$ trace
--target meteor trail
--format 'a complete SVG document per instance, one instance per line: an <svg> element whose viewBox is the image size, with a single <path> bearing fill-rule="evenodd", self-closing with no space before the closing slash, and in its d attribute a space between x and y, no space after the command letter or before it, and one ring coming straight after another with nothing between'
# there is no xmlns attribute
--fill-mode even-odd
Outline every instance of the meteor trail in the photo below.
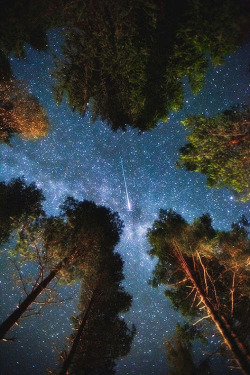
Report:
<svg viewBox="0 0 250 375"><path fill-rule="evenodd" d="M122 157L120 157L122 169L124 181L125 188L127 201L128 211L132 211L131 206L130 200L129 199L127 186L125 174L124 169Z"/></svg>

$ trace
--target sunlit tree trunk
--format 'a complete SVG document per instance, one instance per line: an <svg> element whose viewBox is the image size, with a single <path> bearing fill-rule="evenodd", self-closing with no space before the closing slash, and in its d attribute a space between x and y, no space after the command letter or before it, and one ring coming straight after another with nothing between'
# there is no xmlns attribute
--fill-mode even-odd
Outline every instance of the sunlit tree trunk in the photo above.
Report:
<svg viewBox="0 0 250 375"><path fill-rule="evenodd" d="M241 370L244 375L250 375L250 357L246 348L244 344L240 339L224 315L219 313L214 307L212 303L208 299L206 293L200 285L193 271L186 260L182 252L176 247L175 252L176 256L181 267L197 292L200 298L204 304L208 313L222 337L225 343L233 354Z"/></svg>

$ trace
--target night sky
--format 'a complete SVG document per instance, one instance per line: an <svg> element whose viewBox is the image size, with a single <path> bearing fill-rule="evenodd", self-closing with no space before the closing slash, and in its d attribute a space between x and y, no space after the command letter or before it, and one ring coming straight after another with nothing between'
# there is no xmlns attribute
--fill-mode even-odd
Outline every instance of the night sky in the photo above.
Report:
<svg viewBox="0 0 250 375"><path fill-rule="evenodd" d="M160 375L167 374L166 354L162 341L174 330L176 324L181 318L164 296L161 287L157 291L147 284L155 263L147 254L149 247L145 238L146 231L157 217L160 208L172 208L190 221L206 212L211 214L215 228L226 229L243 214L247 215L250 207L246 203L236 202L231 191L224 189L208 189L205 184L206 178L200 174L177 169L175 165L178 155L178 149L185 144L185 130L179 122L189 114L198 114L215 115L218 111L222 111L237 103L248 103L250 93L248 64L247 57L250 51L250 45L246 45L227 58L225 65L209 69L206 76L206 83L201 93L196 96L190 93L188 85L184 83L186 92L185 105L182 111L170 114L168 123L159 123L156 129L142 134L128 128L125 133L118 131L114 134L107 124L97 121L93 125L90 112L83 118L74 112L64 103L60 107L54 103L51 89L53 82L51 75L53 64L51 55L27 49L27 55L25 60L12 59L13 70L17 78L24 80L32 93L36 95L47 111L50 121L50 131L46 138L36 141L26 141L14 136L11 148L5 145L0 145L1 164L0 179L6 181L13 177L24 176L27 183L35 181L38 187L42 189L46 198L44 208L48 214L58 215L59 206L68 194L80 200L86 199L118 211L126 227L117 250L121 254L124 261L125 285L127 291L133 295L133 306L129 313L124 315L129 326L134 322L137 332L130 354L118 362L116 374ZM77 298L58 305L47 306L43 311L41 316L21 320L19 327L12 330L9 336L18 338L15 343L1 343L1 375L30 374L45 374L47 368L56 369L58 356L56 348L60 351L67 343L66 337L71 333L70 316L77 312ZM14 286L13 267L8 259L2 253L1 260L1 316L3 320L12 311L23 296L21 290ZM71 286L58 286L59 295L63 300L77 295L79 284ZM128 212L121 162L122 157L132 211ZM57 52L59 36L55 33L50 33L50 47ZM34 272L34 266L29 265L23 270L26 274Z"/></svg>

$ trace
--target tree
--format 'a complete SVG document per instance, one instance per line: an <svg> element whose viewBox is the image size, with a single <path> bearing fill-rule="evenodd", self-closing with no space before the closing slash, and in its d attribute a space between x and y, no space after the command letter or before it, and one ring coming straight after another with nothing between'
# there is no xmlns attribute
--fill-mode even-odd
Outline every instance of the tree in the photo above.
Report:
<svg viewBox="0 0 250 375"><path fill-rule="evenodd" d="M57 82L55 89L55 98L60 103L65 92L70 106L84 115L91 99L94 117L100 116L110 122L114 128L125 127L126 123L130 123L133 118L139 115L144 99L142 90L146 79L145 74L145 66L147 59L146 41L149 37L147 34L149 30L140 30L147 20L149 29L153 28L154 4L145 5L142 0L136 2L123 0L110 2L98 0L94 2L88 1L78 9L79 16L78 21L73 23L73 27L69 25L63 47L64 59L56 62L56 70L55 75Z"/></svg>
<svg viewBox="0 0 250 375"><path fill-rule="evenodd" d="M110 124L114 130L119 128L124 129L129 125L142 131L153 129L159 120L167 120L169 111L179 109L183 102L182 78L187 76L193 91L198 92L204 81L205 71L208 66L208 53L214 64L221 63L225 55L233 51L244 41L248 23L249 10L244 1L225 0L221 2L214 0L208 4L206 0L174 1L133 0L106 1L97 0L79 1L17 0L11 2L4 0L1 5L0 20L0 50L7 58L11 53L22 58L25 54L25 42L38 50L47 50L48 44L46 32L53 28L61 28L65 42L63 44L63 58L57 59L55 76L57 83L55 89L55 97L59 103L65 93L70 106L84 115L90 102L94 119L99 116Z"/></svg>
<svg viewBox="0 0 250 375"><path fill-rule="evenodd" d="M181 375L185 373L187 375L208 375L212 373L209 363L209 357L207 357L201 361L197 364L195 364L193 352L193 344L194 340L198 339L202 339L204 342L204 338L196 327L191 326L186 323L182 327L177 323L176 329L174 333L168 341L167 339L165 343L167 351L167 362L171 369L170 371L170 375Z"/></svg>
<svg viewBox="0 0 250 375"><path fill-rule="evenodd" d="M250 114L249 107L245 106L241 108L238 106L226 111L214 117L207 118L204 116L190 116L182 123L190 132L187 136L188 143L180 149L180 156L178 162L178 166L189 170L203 173L207 175L207 185L210 187L226 187L232 189L241 200L245 201L250 199L250 192L249 188L250 180L249 166Z"/></svg>
<svg viewBox="0 0 250 375"><path fill-rule="evenodd" d="M135 331L134 327L130 330L123 319L118 315L122 312L128 311L131 305L131 296L125 292L123 287L120 284L123 278L122 267L123 269L123 263L119 254L114 253L108 256L103 256L92 264L92 269L89 268L83 277L81 294L79 306L81 312L78 317L73 318L74 325L77 333L72 335L72 345L70 350L63 363L62 369L59 374L64 375L67 373L74 374L114 374L115 360L120 357L128 354Z"/></svg>
<svg viewBox="0 0 250 375"><path fill-rule="evenodd" d="M215 231L211 224L211 218L207 214L195 220L192 224L188 224L181 216L171 210L167 211L161 210L159 217L148 232L148 238L152 248L148 254L158 257L158 262L154 270L153 285L164 284L168 286L166 293L177 308L184 308L185 313L190 312L197 315L201 306L207 311L207 317L200 313L201 320L208 317L212 320L222 337L225 343L231 351L244 374L249 373L249 358L246 347L246 334L249 322L246 316L249 309L249 278L247 272L249 241L246 230L238 224L234 224L231 231L227 232ZM186 293L183 302L179 303L186 289Z"/></svg>
<svg viewBox="0 0 250 375"><path fill-rule="evenodd" d="M57 2L59 1L38 0L34 2L31 0L14 0L10 2L6 0L1 1L0 24L0 32L1 36L0 43L0 50L7 56L12 52L17 57L24 57L25 53L25 44L27 43L32 47L40 51L45 51L48 47L48 43L47 32L50 28L59 26L60 24L61 11L64 1Z"/></svg>
<svg viewBox="0 0 250 375"><path fill-rule="evenodd" d="M29 92L25 85L16 79L12 74L9 62L5 56L0 52L0 62L4 62L0 70L0 142L10 144L10 139L12 135L17 134L21 135L24 139L36 139L40 137L44 137L48 133L49 122L45 111L42 107L37 98Z"/></svg>
<svg viewBox="0 0 250 375"><path fill-rule="evenodd" d="M35 183L27 185L22 177L15 179L11 179L8 183L4 182L0 182L0 243L8 242L11 232L22 228L32 223L35 219L44 214L42 207L42 203L45 199L41 190L36 187Z"/></svg>
<svg viewBox="0 0 250 375"><path fill-rule="evenodd" d="M63 219L51 217L44 221L42 229L42 243L48 255L47 259L50 259L51 271L36 287L0 326L0 339L2 339L35 300L45 289L50 282L62 271L71 275L77 275L83 263L89 261L100 249L107 254L111 253L113 248L119 241L123 225L117 213L113 213L104 206L98 206L93 202L85 201L79 202L71 198L67 198L62 208L62 215Z"/></svg>
<svg viewBox="0 0 250 375"><path fill-rule="evenodd" d="M65 40L62 47L63 57L58 58L54 75L56 79L55 92L56 101L60 103L64 95L72 109L83 115L90 106L94 119L99 117L110 124L113 130L124 129L129 125L142 131L153 129L159 120L167 120L169 112L182 107L184 94L181 80L187 75L192 90L197 93L202 86L206 69L209 65L208 54L210 54L214 65L221 63L225 55L236 49L244 38L248 11L242 2L228 0L221 2L214 0L209 3L205 0L191 0L185 3L181 0L164 2L160 0L112 1L89 0L77 6L78 19L69 21L65 33Z"/></svg>
<svg viewBox="0 0 250 375"><path fill-rule="evenodd" d="M170 375L181 375L184 373L188 375L195 375L195 366L191 350L188 344L182 341L178 336L173 336L170 341L166 341L167 357L167 363L171 368Z"/></svg>

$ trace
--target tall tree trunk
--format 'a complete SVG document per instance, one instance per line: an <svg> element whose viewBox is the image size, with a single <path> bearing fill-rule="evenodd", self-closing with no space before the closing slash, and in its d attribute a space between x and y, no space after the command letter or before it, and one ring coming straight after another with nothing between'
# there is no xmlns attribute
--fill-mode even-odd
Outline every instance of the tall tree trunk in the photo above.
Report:
<svg viewBox="0 0 250 375"><path fill-rule="evenodd" d="M250 375L250 357L246 348L244 344L237 335L225 316L221 314L214 308L213 304L209 301L205 292L200 286L192 270L186 261L182 252L177 248L176 255L178 260L183 270L188 278L192 283L197 292L204 304L210 316L216 327L220 333L225 343L233 354L241 370L244 375Z"/></svg>
<svg viewBox="0 0 250 375"><path fill-rule="evenodd" d="M3 339L6 334L17 322L21 316L25 313L28 308L44 290L47 286L52 280L59 272L64 264L68 261L69 257L66 257L63 261L59 262L56 267L52 270L51 271L47 277L41 281L39 285L31 292L19 306L19 307L15 309L12 313L0 326L0 340Z"/></svg>
<svg viewBox="0 0 250 375"><path fill-rule="evenodd" d="M76 335L74 339L69 353L67 357L64 362L60 372L59 371L59 375L67 375L69 367L71 364L81 337L90 312L94 302L97 288L96 286L94 291L95 292L93 292L87 308L85 311L82 321L79 327Z"/></svg>

